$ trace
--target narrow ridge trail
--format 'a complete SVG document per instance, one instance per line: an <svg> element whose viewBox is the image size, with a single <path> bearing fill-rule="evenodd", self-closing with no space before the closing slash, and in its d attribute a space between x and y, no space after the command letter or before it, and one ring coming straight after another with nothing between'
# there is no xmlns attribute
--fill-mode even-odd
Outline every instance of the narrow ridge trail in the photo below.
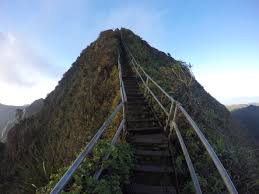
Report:
<svg viewBox="0 0 259 194"><path fill-rule="evenodd" d="M122 77L125 86L126 94L128 100L127 107L127 123L128 125L126 141L132 146L134 155L134 167L131 169L130 184L125 187L124 193L129 194L157 194L176 193L173 180L174 174L168 146L168 140L164 133L163 129L160 125L139 87L137 79L129 64L125 51L122 50L121 56L122 68Z"/></svg>

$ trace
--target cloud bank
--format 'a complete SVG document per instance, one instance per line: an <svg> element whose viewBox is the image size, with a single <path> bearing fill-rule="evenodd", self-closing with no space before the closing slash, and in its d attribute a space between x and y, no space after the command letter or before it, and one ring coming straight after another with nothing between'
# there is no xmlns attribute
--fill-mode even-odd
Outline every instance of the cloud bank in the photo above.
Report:
<svg viewBox="0 0 259 194"><path fill-rule="evenodd" d="M52 65L43 57L39 55L35 49L29 47L26 43L19 39L14 35L10 33L6 33L0 32L0 93L1 91L0 100L1 103L11 104L15 101L18 104L30 103L32 101L36 99L44 96L52 90L48 90L53 87L53 84L57 82L57 75L59 74L59 70L56 66ZM19 96L16 95L20 92L17 91L21 91ZM52 87L49 86L51 82Z"/></svg>
<svg viewBox="0 0 259 194"><path fill-rule="evenodd" d="M39 77L43 77L46 76L52 78L57 75L58 69L54 66L50 64L47 60L39 55L31 48L23 42L19 40L17 40L15 36L10 33L0 33L0 81L6 83L13 85L26 86L32 86L38 83Z"/></svg>

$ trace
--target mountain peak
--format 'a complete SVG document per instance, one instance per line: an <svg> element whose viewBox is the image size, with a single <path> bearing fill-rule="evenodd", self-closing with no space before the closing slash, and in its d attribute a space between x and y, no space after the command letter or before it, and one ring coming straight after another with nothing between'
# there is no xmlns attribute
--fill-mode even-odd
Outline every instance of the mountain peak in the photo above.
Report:
<svg viewBox="0 0 259 194"><path fill-rule="evenodd" d="M41 111L34 116L26 118L12 128L8 135L8 139L5 150L5 159L2 163L1 173L3 176L3 184L0 189L5 189L13 193L17 193L21 192L18 188L23 188L23 192L31 193L35 192L35 187L32 186L40 187L46 184L48 180L47 176L70 164L75 158L78 153L95 133L99 126L101 126L109 114L120 100L118 62L118 55L120 50L122 50L120 33L138 62L152 78L156 81L169 93L182 104L192 117L202 128L206 136L208 136L214 147L218 146L218 140L222 138L224 143L223 147L227 148L237 143L242 146L247 145L246 131L232 120L230 116L230 112L221 104L206 92L193 76L189 66L154 48L131 31L124 28L113 30L106 30L100 33L98 39L85 48L77 59L59 82L55 89L45 99ZM234 167L227 166L232 170L238 166L236 163L230 164ZM186 131L188 128L184 122L181 127ZM232 177L240 177L237 173ZM44 170L42 170L42 164L44 164ZM23 182L29 183L24 186ZM240 183L241 187L245 185ZM233 172L237 172L236 168Z"/></svg>

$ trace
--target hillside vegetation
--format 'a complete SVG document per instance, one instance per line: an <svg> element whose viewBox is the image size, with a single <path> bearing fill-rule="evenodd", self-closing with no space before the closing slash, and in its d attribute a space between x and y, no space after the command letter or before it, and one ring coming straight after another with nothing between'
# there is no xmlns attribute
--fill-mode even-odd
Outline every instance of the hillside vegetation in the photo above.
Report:
<svg viewBox="0 0 259 194"><path fill-rule="evenodd" d="M122 29L123 38L130 50L144 70L170 94L181 103L202 130L215 150L233 179L234 183L237 187L240 193L259 191L259 160L252 153L246 152L254 147L255 142L250 137L248 130L240 125L232 119L229 111L209 94L204 89L196 80L191 71L191 66L181 61L175 60L170 54L166 54L152 47L144 40L127 29ZM180 115L177 119L179 127L185 139L201 183L202 189L205 193L224 193L226 190L214 165L195 134L193 130ZM179 182L180 191L186 193L193 192L191 180L183 155L179 150L181 149L175 136L174 153L175 165ZM158 96L163 100L165 96Z"/></svg>
<svg viewBox="0 0 259 194"><path fill-rule="evenodd" d="M232 116L236 119L248 129L249 131L250 136L255 138L256 140L256 144L259 145L259 139L258 141L259 135L259 106L253 105L245 105L247 106L242 106L231 111Z"/></svg>
<svg viewBox="0 0 259 194"><path fill-rule="evenodd" d="M183 62L173 59L170 54L166 54L152 47L146 42L129 30L122 29L120 30L108 30L101 33L98 39L85 49L64 75L55 90L48 95L40 112L33 116L23 120L10 131L6 145L1 145L0 149L4 150L4 158L1 163L0 191L8 193L33 193L42 186L53 184L51 174L55 174L69 165L107 117L110 112L119 101L119 85L117 65L118 50L120 46L120 32L136 59L153 78L169 93L184 106L203 131L231 176L240 193L254 193L259 192L259 163L252 153L246 151L255 145L253 140L248 139L248 132L232 120L230 113L225 107L208 94L195 79L191 72L190 66ZM225 193L226 190L215 167L193 131L180 114L177 118L180 129L185 139L199 177L204 193ZM184 158L177 140L174 135L173 140L173 154L178 190L185 194L193 192L192 184ZM45 192L49 187L42 187ZM164 119L164 115L157 115Z"/></svg>
<svg viewBox="0 0 259 194"><path fill-rule="evenodd" d="M3 125L0 124L0 141L5 142L7 141L7 136L9 132L10 129L13 128L14 125L24 118L27 118L35 114L40 111L43 105L43 99L39 99L35 101L32 104L24 106L11 106L1 105L0 103L0 117L2 121Z"/></svg>
<svg viewBox="0 0 259 194"><path fill-rule="evenodd" d="M21 109L25 107L26 106L11 106L5 105L0 103L0 136L1 136L3 128L4 128L8 121L13 120L15 117L16 109L20 108Z"/></svg>
<svg viewBox="0 0 259 194"><path fill-rule="evenodd" d="M117 58L119 41L116 35L111 29L100 34L99 38L84 50L63 77L54 91L49 94L45 100L43 108L38 114L22 121L12 129L9 133L5 151L5 159L1 162L0 193L33 193L35 189L47 183L50 175L62 167L69 165L76 157L80 151L104 121L109 113L118 101L119 89L119 85L117 67Z"/></svg>

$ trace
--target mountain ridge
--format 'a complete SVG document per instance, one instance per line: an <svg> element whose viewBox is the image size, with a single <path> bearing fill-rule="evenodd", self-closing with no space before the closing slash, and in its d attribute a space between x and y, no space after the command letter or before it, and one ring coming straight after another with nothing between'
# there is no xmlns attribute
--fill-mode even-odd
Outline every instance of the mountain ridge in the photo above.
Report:
<svg viewBox="0 0 259 194"><path fill-rule="evenodd" d="M239 121L241 124L242 125L248 129L249 131L250 136L255 138L256 139L256 143L259 147L259 140L258 142L259 134L259 103L254 103L250 104L245 104L233 106L231 108L231 113L232 117Z"/></svg>
<svg viewBox="0 0 259 194"><path fill-rule="evenodd" d="M39 112L43 105L44 100L42 98L37 100L36 100L29 105L23 106L16 106L2 105L2 107L10 108L11 107L12 116L11 114L10 117L6 119L3 126L0 126L0 141L5 142L7 141L7 136L10 129L21 120L25 118L27 118ZM22 111L19 119L17 119L17 111L20 111L18 110ZM7 113L5 112L1 114L3 115ZM0 108L1 110L1 106Z"/></svg>
<svg viewBox="0 0 259 194"><path fill-rule="evenodd" d="M111 109L111 107L115 106L119 96L118 87L117 58L118 39L116 34L110 29L101 33L98 39L82 51L80 55L65 74L53 91L49 94L44 101L44 105L39 113L31 117L24 119L8 132L8 139L5 148L4 158L1 162L1 169L0 191L8 193L35 193L35 185L39 187L47 183L50 175L61 167L69 164L95 132L97 127L101 125ZM29 181L30 184L23 184Z"/></svg>
<svg viewBox="0 0 259 194"><path fill-rule="evenodd" d="M218 153L224 164L235 178L234 182L239 189L247 189L246 183L248 179L252 185L254 180L251 173L241 173L244 171L255 170L254 163L249 164L244 156L245 152L239 154L237 145L231 145L237 142L242 146L251 144L246 138L246 131L231 119L229 111L206 92L191 74L189 67L185 64L152 47L146 42L129 30L123 28L119 30L108 30L101 32L97 40L84 49L68 71L64 75L55 88L46 98L42 110L34 116L24 119L9 132L7 144L4 149L4 158L1 163L0 191L6 191L10 193L35 193L35 187L40 187L46 185L51 174L68 165L73 161L78 153L95 133L97 128L103 123L106 117L120 99L117 63L118 51L120 47L120 33L123 33L126 42L136 59L151 76L168 92L185 107L201 128ZM196 160L209 160L197 150L201 145L196 140L193 144L188 144L192 149L190 150ZM214 167L213 165L206 166L196 162L201 176L207 176L208 171ZM182 132L188 131L186 122L178 127L186 130ZM209 180L209 185L216 185L213 179L214 175ZM189 131L188 135L184 132L184 137L195 136ZM188 178L183 174L185 185L188 184ZM235 163L234 157L241 157L240 161Z"/></svg>

